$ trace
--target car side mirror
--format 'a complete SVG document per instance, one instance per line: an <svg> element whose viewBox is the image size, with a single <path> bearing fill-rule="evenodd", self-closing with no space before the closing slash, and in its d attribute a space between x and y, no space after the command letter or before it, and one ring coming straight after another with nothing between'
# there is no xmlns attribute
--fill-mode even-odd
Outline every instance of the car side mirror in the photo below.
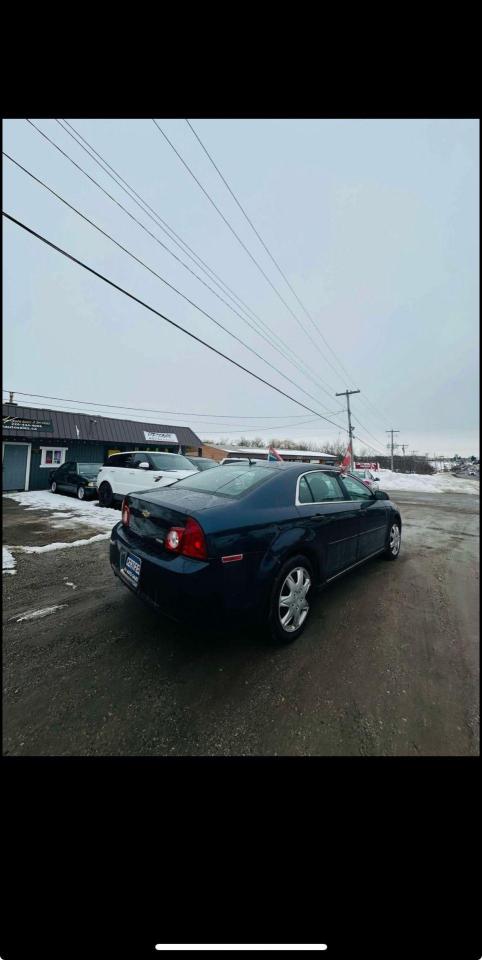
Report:
<svg viewBox="0 0 482 960"><path fill-rule="evenodd" d="M145 469L149 470L150 468L149 462L143 461L138 466L139 469Z"/></svg>
<svg viewBox="0 0 482 960"><path fill-rule="evenodd" d="M375 478L372 478L374 482L380 482L380 478L377 477L373 477Z"/></svg>
<svg viewBox="0 0 482 960"><path fill-rule="evenodd" d="M388 500L390 499L388 494L384 491L380 489L376 489L374 492L374 495L376 499L384 500Z"/></svg>

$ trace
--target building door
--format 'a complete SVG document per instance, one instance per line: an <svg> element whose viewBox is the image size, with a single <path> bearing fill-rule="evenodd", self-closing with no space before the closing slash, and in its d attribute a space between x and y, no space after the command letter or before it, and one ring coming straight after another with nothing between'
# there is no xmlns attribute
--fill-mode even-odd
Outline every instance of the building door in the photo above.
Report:
<svg viewBox="0 0 482 960"><path fill-rule="evenodd" d="M11 443L5 442L3 448L3 491L22 491L28 489L28 472L30 464L30 457L31 445L23 443Z"/></svg>

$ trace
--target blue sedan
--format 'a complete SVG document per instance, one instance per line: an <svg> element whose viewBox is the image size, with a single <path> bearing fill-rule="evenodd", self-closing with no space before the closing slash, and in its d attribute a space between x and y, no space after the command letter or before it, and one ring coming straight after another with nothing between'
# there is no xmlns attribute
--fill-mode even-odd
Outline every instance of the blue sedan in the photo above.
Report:
<svg viewBox="0 0 482 960"><path fill-rule="evenodd" d="M390 560L396 560L400 552L401 522L399 510L382 490L373 491L354 477L329 468L306 464L266 462L214 468L182 479L169 487L129 494L123 501L121 521L113 528L110 544L110 561L114 572L127 587L171 618L201 620L209 609L211 618L247 614L266 623L276 641L289 642L300 636L308 621L314 588L328 583L380 553Z"/></svg>

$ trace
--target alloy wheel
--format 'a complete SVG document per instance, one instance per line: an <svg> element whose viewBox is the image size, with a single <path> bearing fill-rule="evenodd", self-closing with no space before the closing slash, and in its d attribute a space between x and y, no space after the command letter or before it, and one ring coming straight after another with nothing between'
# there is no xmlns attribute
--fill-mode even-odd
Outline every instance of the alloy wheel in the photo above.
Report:
<svg viewBox="0 0 482 960"><path fill-rule="evenodd" d="M299 566L292 569L285 578L279 594L278 611L279 619L282 629L288 633L293 633L302 626L309 612L309 606L307 595L311 585L311 578L306 568Z"/></svg>

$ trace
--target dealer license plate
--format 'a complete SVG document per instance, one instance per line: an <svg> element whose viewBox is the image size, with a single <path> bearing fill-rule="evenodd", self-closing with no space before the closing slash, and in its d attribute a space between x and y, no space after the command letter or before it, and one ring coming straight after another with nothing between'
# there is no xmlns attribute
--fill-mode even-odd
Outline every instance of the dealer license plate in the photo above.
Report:
<svg viewBox="0 0 482 960"><path fill-rule="evenodd" d="M133 586L138 587L142 560L130 552L124 555L120 571L124 578Z"/></svg>

